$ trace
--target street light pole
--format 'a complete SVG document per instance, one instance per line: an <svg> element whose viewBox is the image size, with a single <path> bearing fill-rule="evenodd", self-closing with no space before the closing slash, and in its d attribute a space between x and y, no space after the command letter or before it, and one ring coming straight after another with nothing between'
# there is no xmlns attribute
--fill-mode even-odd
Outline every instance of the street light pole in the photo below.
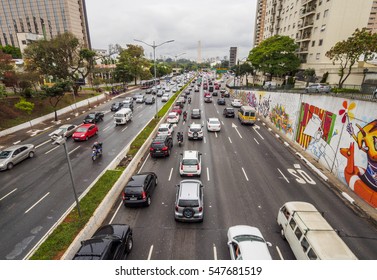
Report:
<svg viewBox="0 0 377 280"><path fill-rule="evenodd" d="M156 41L153 41L153 45L147 43L141 40L135 39L134 40L134 41L143 43L153 48L154 64L154 80L153 84L155 87L156 83L156 78L157 80L156 71L156 60L155 49L160 46L164 44L174 42L174 40L172 40L166 41L160 44L156 45L155 42ZM158 118L158 111L157 98L155 102L156 106L156 111L155 118Z"/></svg>
<svg viewBox="0 0 377 280"><path fill-rule="evenodd" d="M186 54L187 53L180 53L182 54L175 55L175 60L176 68L178 68L177 59L179 56Z"/></svg>

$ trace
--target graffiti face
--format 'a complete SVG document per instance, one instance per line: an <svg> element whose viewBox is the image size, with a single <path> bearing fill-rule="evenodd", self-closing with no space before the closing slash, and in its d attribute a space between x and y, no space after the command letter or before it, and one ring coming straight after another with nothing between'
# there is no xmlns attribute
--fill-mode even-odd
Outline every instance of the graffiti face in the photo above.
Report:
<svg viewBox="0 0 377 280"><path fill-rule="evenodd" d="M363 127L357 126L360 130L357 134L357 141L359 148L365 151L366 152L369 159L377 162L377 120L374 120Z"/></svg>

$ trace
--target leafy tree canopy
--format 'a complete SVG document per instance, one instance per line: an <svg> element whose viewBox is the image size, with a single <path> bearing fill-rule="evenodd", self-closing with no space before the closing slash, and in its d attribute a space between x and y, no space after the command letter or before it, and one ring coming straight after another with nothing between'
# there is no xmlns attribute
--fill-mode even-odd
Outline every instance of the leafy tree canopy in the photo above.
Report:
<svg viewBox="0 0 377 280"><path fill-rule="evenodd" d="M11 55L12 58L15 59L21 59L22 57L21 52L19 48L8 45L4 46L0 46L0 50L4 53Z"/></svg>

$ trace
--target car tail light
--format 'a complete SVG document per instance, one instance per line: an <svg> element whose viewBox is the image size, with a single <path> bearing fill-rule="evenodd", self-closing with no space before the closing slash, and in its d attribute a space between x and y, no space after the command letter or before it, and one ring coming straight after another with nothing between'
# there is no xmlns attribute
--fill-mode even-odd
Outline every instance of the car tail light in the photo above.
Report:
<svg viewBox="0 0 377 280"><path fill-rule="evenodd" d="M154 148L150 147L150 150L151 152L154 151Z"/></svg>
<svg viewBox="0 0 377 280"><path fill-rule="evenodd" d="M199 207L199 212L202 212L203 208L201 207Z"/></svg>
<svg viewBox="0 0 377 280"><path fill-rule="evenodd" d="M168 150L168 146L167 148L166 146L162 148L162 151L167 151Z"/></svg>
<svg viewBox="0 0 377 280"><path fill-rule="evenodd" d="M175 208L176 211L178 211L178 205L176 205Z"/></svg>
<svg viewBox="0 0 377 280"><path fill-rule="evenodd" d="M180 167L181 170L183 170L183 164L181 164Z"/></svg>
<svg viewBox="0 0 377 280"><path fill-rule="evenodd" d="M146 192L144 190L142 193L142 199L146 199Z"/></svg>
<svg viewBox="0 0 377 280"><path fill-rule="evenodd" d="M199 164L197 164L197 170L199 170Z"/></svg>
<svg viewBox="0 0 377 280"><path fill-rule="evenodd" d="M124 191L122 194L122 200L125 200L126 199L126 195Z"/></svg>

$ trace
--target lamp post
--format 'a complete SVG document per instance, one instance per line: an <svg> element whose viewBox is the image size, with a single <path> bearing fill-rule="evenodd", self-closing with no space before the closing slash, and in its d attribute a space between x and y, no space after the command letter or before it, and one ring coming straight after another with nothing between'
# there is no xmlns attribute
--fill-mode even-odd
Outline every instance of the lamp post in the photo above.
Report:
<svg viewBox="0 0 377 280"><path fill-rule="evenodd" d="M177 58L180 56L185 54L187 53L182 53L174 56L175 58L176 69L177 67L178 69Z"/></svg>
<svg viewBox="0 0 377 280"><path fill-rule="evenodd" d="M164 42L157 45L156 45L154 40L152 45L145 42L141 40L135 39L134 40L134 41L143 43L153 48L154 64L154 81L153 83L155 87L156 83L156 78L157 80L156 73L156 58L155 49L160 46L164 44L174 42L174 40L169 40ZM156 105L156 113L155 118L158 118L158 111L157 98L155 103Z"/></svg>

